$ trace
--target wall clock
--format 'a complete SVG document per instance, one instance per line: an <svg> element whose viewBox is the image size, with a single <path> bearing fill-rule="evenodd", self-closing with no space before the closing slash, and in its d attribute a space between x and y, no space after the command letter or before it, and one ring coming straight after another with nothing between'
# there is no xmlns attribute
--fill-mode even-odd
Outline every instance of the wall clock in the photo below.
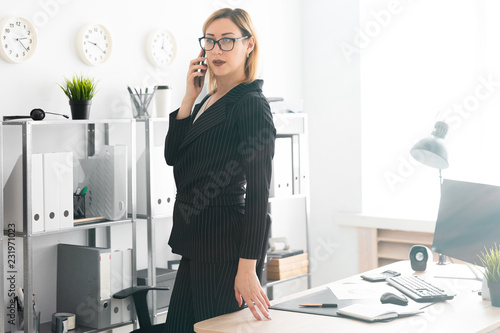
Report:
<svg viewBox="0 0 500 333"><path fill-rule="evenodd" d="M148 37L146 43L146 51L149 61L155 66L160 68L164 68L171 64L175 58L176 54L176 42L174 37L172 33L165 29L158 29L151 32Z"/></svg>
<svg viewBox="0 0 500 333"><path fill-rule="evenodd" d="M82 61L91 65L99 65L104 63L110 58L112 51L112 46L113 46L111 34L103 25L97 24L90 24L81 28L77 37L77 47L78 53Z"/></svg>
<svg viewBox="0 0 500 333"><path fill-rule="evenodd" d="M38 41L36 27L28 20L21 17L8 17L0 21L0 39L1 41L0 56L5 60L12 63L21 63L27 60L35 53Z"/></svg>

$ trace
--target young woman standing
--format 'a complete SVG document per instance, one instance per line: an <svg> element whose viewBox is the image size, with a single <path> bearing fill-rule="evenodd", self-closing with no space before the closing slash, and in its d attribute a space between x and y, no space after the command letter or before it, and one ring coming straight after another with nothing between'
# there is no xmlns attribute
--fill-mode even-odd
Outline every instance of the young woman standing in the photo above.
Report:
<svg viewBox="0 0 500 333"><path fill-rule="evenodd" d="M193 325L199 321L241 309L245 302L256 319L270 318L269 309L270 303L260 284L257 269L265 256L269 225L267 210L276 132L268 103L262 92L262 80L257 80L258 40L249 15L243 9L226 9L215 11L206 21L203 27L203 36L199 40L202 49L198 57L191 61L188 72L186 92L179 109L171 114L165 146L165 157L168 164L173 166L177 189L173 220L173 226L169 242L173 252L182 255L171 299L164 332L193 332ZM209 93L199 104L195 102L207 77L209 82Z"/></svg>

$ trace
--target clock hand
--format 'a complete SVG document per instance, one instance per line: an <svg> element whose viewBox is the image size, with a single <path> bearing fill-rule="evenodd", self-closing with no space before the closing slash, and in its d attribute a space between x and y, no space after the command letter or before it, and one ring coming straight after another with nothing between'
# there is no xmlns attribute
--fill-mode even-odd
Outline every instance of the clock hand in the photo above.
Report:
<svg viewBox="0 0 500 333"><path fill-rule="evenodd" d="M21 41L20 38L15 39L21 44L26 51L28 51L28 50Z"/></svg>
<svg viewBox="0 0 500 333"><path fill-rule="evenodd" d="M106 53L105 52L98 44L94 42L88 41L90 43L100 49L102 53Z"/></svg>

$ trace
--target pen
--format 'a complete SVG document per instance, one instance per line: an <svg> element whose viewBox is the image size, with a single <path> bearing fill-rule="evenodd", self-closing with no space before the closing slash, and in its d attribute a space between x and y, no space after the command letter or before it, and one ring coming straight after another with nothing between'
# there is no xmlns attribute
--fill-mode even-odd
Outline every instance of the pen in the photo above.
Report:
<svg viewBox="0 0 500 333"><path fill-rule="evenodd" d="M335 303L325 303L321 304L300 304L301 307L323 307L328 308L335 307L339 306Z"/></svg>
<svg viewBox="0 0 500 333"><path fill-rule="evenodd" d="M85 195L87 190L87 186L85 186L82 190L80 194L81 196Z"/></svg>

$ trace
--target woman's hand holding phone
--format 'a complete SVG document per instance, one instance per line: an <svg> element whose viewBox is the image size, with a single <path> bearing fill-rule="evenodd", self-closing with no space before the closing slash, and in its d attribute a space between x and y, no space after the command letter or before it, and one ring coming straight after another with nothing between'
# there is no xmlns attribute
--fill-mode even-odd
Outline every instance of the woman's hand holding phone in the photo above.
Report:
<svg viewBox="0 0 500 333"><path fill-rule="evenodd" d="M205 73L206 75L207 65L204 64L205 58L205 54L204 50L201 50L198 57L192 60L191 60L189 68L187 77L186 92L184 97L179 111L177 115L177 119L181 119L185 118L189 116L196 99L200 93L202 89Z"/></svg>
<svg viewBox="0 0 500 333"><path fill-rule="evenodd" d="M200 76L199 77L198 81L199 79L198 85L201 89L202 86L202 82L203 78L204 77ZM202 57L205 58L205 50L203 50L202 53ZM204 62L203 61L198 64L203 65L204 65ZM201 72L201 70L198 71Z"/></svg>
<svg viewBox="0 0 500 333"><path fill-rule="evenodd" d="M193 59L190 63L190 66L188 74L187 90L186 93L192 95L190 94L195 94L194 98L196 98L201 91L203 85L204 77L206 73L207 67L204 62L205 60L205 51L201 50L197 58ZM192 92L190 88L194 88Z"/></svg>

